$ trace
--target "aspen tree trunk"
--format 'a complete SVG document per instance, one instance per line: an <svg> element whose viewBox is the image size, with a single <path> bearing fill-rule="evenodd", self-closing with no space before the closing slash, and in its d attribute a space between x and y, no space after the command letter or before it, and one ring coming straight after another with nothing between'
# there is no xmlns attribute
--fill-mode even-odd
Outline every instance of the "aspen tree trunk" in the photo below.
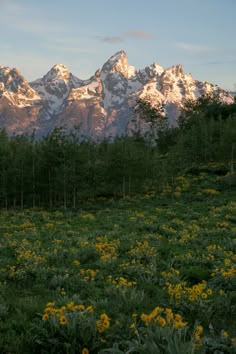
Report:
<svg viewBox="0 0 236 354"><path fill-rule="evenodd" d="M32 180L33 186L33 208L35 208L35 162L34 151L33 149L33 154L32 169L32 174L33 182Z"/></svg>
<svg viewBox="0 0 236 354"><path fill-rule="evenodd" d="M20 197L20 201L21 209L25 208L24 207L24 182L23 167L23 163L21 163L21 188Z"/></svg>

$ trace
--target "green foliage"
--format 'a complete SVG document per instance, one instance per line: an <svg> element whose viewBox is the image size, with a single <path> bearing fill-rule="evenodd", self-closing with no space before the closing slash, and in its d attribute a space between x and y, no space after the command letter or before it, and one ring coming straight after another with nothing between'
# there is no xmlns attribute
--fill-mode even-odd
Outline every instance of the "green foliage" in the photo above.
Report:
<svg viewBox="0 0 236 354"><path fill-rule="evenodd" d="M87 350L91 353L189 353L193 354L218 351L233 353L235 349L235 331L233 317L235 310L235 273L234 264L235 244L235 191L227 189L220 190L221 182L225 177L221 175L222 165L200 165L197 170L188 170L186 176L181 176L159 196L146 195L142 197L126 198L115 201L103 200L84 203L80 211L54 211L25 209L21 211L3 210L0 215L1 231L0 318L0 351L4 353L80 353Z"/></svg>
<svg viewBox="0 0 236 354"><path fill-rule="evenodd" d="M236 113L236 103L228 104L220 100L218 96L213 94L207 94L199 97L197 100L189 99L184 101L182 107L180 116L178 120L178 124L181 129L188 129L200 119L204 114L204 119L208 121L212 119L216 121L217 120L225 120L229 118Z"/></svg>

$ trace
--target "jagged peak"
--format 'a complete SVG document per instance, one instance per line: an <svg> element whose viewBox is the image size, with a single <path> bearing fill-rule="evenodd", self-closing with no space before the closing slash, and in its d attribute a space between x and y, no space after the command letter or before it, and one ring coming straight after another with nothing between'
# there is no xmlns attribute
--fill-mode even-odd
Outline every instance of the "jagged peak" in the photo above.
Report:
<svg viewBox="0 0 236 354"><path fill-rule="evenodd" d="M17 77L21 77L19 78L24 79L23 75L20 72L17 68L12 68L8 66L0 66L1 71L3 75L10 75L14 78Z"/></svg>
<svg viewBox="0 0 236 354"><path fill-rule="evenodd" d="M127 59L127 55L125 51L123 50L121 50L119 51L112 56L110 58L108 61L112 61L115 62L120 60L121 59Z"/></svg>
<svg viewBox="0 0 236 354"><path fill-rule="evenodd" d="M43 78L43 81L49 81L57 79L65 81L68 81L71 76L71 74L69 71L69 70L66 65L62 64L55 64L47 73Z"/></svg>
<svg viewBox="0 0 236 354"><path fill-rule="evenodd" d="M97 69L94 75L96 78L99 77L100 77L101 71L101 69Z"/></svg>
<svg viewBox="0 0 236 354"><path fill-rule="evenodd" d="M23 76L20 71L16 68L12 68L10 71L10 75L11 75L13 79L20 79L23 81L21 82L26 82L25 78Z"/></svg>
<svg viewBox="0 0 236 354"><path fill-rule="evenodd" d="M66 65L59 63L57 64L56 64L50 69L52 70L60 72L66 71L69 72L69 70Z"/></svg>
<svg viewBox="0 0 236 354"><path fill-rule="evenodd" d="M127 56L125 52L126 51L121 50L109 58L103 66L101 72L103 73L114 72L116 71L122 74L124 77L129 78L135 75L136 71L135 67L129 65Z"/></svg>
<svg viewBox="0 0 236 354"><path fill-rule="evenodd" d="M115 67L118 63L122 63L127 65L128 63L128 59L126 54L123 50L118 52L109 58L105 63L102 68L102 71L108 71Z"/></svg>
<svg viewBox="0 0 236 354"><path fill-rule="evenodd" d="M164 69L161 65L155 62L150 65L139 71L143 72L147 72L152 76L154 76L159 75L163 73Z"/></svg>
<svg viewBox="0 0 236 354"><path fill-rule="evenodd" d="M8 66L0 66L0 70L2 74L7 75L11 70L12 69Z"/></svg>
<svg viewBox="0 0 236 354"><path fill-rule="evenodd" d="M164 71L163 65L162 67L159 63L155 62L150 65L150 66L154 68L159 69L163 71Z"/></svg>
<svg viewBox="0 0 236 354"><path fill-rule="evenodd" d="M31 105L32 102L39 100L40 97L38 95L31 87L21 73L17 68L13 68L6 66L0 68L0 86L1 96L7 99L13 105L20 107L25 107Z"/></svg>
<svg viewBox="0 0 236 354"><path fill-rule="evenodd" d="M0 65L0 70L3 71L3 70L6 71L11 71L9 70L13 69L8 66Z"/></svg>
<svg viewBox="0 0 236 354"><path fill-rule="evenodd" d="M179 76L184 74L183 66L180 64L176 64L178 65L174 65L164 71L167 73L170 73L176 76Z"/></svg>
<svg viewBox="0 0 236 354"><path fill-rule="evenodd" d="M1 90L3 90L3 88L8 91L11 92L17 93L28 92L32 90L29 84L21 73L17 68L12 68L7 66L4 66L0 67L0 74Z"/></svg>

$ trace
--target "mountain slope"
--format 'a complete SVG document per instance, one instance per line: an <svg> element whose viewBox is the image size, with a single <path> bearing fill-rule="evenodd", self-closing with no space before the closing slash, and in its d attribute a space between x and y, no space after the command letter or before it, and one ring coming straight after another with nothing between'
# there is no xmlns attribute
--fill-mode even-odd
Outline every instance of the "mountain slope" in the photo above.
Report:
<svg viewBox="0 0 236 354"><path fill-rule="evenodd" d="M136 102L139 97L150 102L153 106L163 104L171 125L175 125L183 99L195 99L206 93L214 93L229 103L233 101L233 97L228 93L214 85L196 80L189 74L185 74L181 65L177 65L166 69L156 63L151 64L143 69L139 70L129 64L127 56L123 50L114 55L88 80L81 80L70 73L66 66L62 64L55 65L44 77L28 84L18 70L0 66L0 127L5 128L11 134L29 133L35 131L37 136L44 136L56 127L63 127L67 130L72 130L76 127L82 136L95 138L115 136L132 132L136 130L137 126L133 111Z"/></svg>

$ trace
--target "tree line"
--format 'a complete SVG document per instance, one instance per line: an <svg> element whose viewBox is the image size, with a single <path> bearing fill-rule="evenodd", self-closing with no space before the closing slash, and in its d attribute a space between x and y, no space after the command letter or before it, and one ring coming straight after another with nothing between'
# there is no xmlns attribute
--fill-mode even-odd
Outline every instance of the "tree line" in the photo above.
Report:
<svg viewBox="0 0 236 354"><path fill-rule="evenodd" d="M138 131L133 137L118 137L112 141L104 140L98 143L91 140L81 141L77 135L66 135L61 128L56 129L45 138L41 140L35 140L33 136L8 136L5 130L0 131L0 208L46 207L51 208L79 208L82 200L90 198L109 197L117 198L133 196L151 191L160 192L165 188L166 184L173 183L176 177L192 166L213 161L223 163L227 166L234 166L236 138L236 103L229 105L211 97L202 97L197 101L187 101L182 109L177 128L168 128L167 120L163 118L163 114L142 101L138 101L138 108L141 115L150 125L150 131L149 136L142 136Z"/></svg>

